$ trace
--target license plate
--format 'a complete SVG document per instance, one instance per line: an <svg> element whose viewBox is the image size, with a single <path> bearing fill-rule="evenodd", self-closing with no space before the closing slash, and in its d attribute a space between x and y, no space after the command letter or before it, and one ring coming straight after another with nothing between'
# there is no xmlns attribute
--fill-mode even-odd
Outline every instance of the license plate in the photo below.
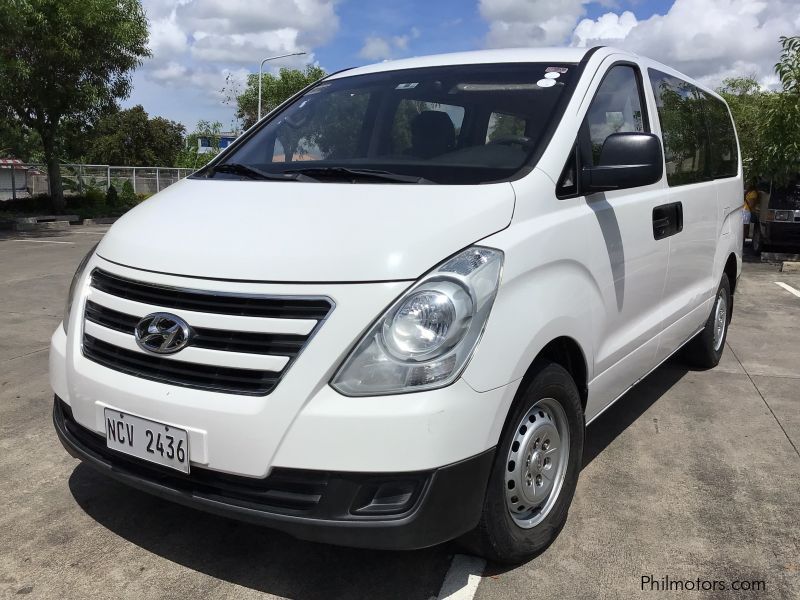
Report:
<svg viewBox="0 0 800 600"><path fill-rule="evenodd" d="M105 407L104 412L107 442L108 448L151 462L187 473L189 472L188 440L187 431Z"/></svg>

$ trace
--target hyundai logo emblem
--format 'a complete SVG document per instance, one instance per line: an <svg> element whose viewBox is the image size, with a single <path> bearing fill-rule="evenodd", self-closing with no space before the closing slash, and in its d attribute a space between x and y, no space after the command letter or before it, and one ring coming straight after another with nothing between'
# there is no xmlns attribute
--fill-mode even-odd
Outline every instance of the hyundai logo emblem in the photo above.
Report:
<svg viewBox="0 0 800 600"><path fill-rule="evenodd" d="M193 334L191 327L181 318L172 314L159 312L150 314L142 318L135 327L135 339L138 346L144 350L159 354L171 354L179 351L188 345Z"/></svg>

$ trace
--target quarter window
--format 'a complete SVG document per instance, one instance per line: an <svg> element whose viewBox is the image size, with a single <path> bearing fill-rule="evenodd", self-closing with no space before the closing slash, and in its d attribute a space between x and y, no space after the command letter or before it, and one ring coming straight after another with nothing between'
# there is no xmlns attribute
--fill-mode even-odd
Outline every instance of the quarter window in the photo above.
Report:
<svg viewBox="0 0 800 600"><path fill-rule="evenodd" d="M709 162L712 178L735 177L738 172L738 149L733 124L727 107L721 100L707 94L703 94L706 100L706 117L710 143L710 158Z"/></svg>
<svg viewBox="0 0 800 600"><path fill-rule="evenodd" d="M591 156L583 156L584 160L590 159L590 164L595 164L598 158L604 142L610 134L622 132L646 132L642 108L640 88L634 67L627 65L616 65L609 70L598 89L586 116L585 128L587 129L591 145Z"/></svg>

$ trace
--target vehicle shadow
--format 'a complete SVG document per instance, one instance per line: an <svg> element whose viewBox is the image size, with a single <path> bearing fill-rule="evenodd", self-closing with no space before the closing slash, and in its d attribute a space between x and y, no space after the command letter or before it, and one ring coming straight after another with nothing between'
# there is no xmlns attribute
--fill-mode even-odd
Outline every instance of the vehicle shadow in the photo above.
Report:
<svg viewBox="0 0 800 600"><path fill-rule="evenodd" d="M278 596L307 600L338 598L431 598L437 595L454 553L450 545L409 552L374 551L339 547L300 541L280 532L220 517L178 505L127 487L102 475L90 467L80 463L68 478L71 493L81 508L100 525L147 551L183 566L230 583ZM162 595L154 589L153 596Z"/></svg>
<svg viewBox="0 0 800 600"><path fill-rule="evenodd" d="M682 363L679 356L674 356L650 374L618 400L588 426L584 443L583 468L585 468L624 431L637 420L691 369Z"/></svg>
<svg viewBox="0 0 800 600"><path fill-rule="evenodd" d="M456 544L447 544L423 550L407 552L376 551L339 547L297 540L283 533L190 509L135 490L105 477L90 467L80 463L68 479L71 493L81 508L99 524L139 547L173 562L227 582L274 595L306 600L337 598L431 598L437 595L453 554L458 551ZM673 358L647 377L592 423L587 430L583 459L583 469L668 391L689 369ZM499 575L515 567L489 564L484 576Z"/></svg>

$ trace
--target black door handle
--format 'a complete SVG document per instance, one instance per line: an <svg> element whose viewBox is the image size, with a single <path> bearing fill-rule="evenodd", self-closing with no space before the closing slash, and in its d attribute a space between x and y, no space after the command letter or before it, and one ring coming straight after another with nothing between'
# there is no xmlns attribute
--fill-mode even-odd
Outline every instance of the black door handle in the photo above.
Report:
<svg viewBox="0 0 800 600"><path fill-rule="evenodd" d="M653 208L652 217L653 231L654 239L659 240L676 234L683 230L683 214L681 202L667 204L658 206Z"/></svg>

